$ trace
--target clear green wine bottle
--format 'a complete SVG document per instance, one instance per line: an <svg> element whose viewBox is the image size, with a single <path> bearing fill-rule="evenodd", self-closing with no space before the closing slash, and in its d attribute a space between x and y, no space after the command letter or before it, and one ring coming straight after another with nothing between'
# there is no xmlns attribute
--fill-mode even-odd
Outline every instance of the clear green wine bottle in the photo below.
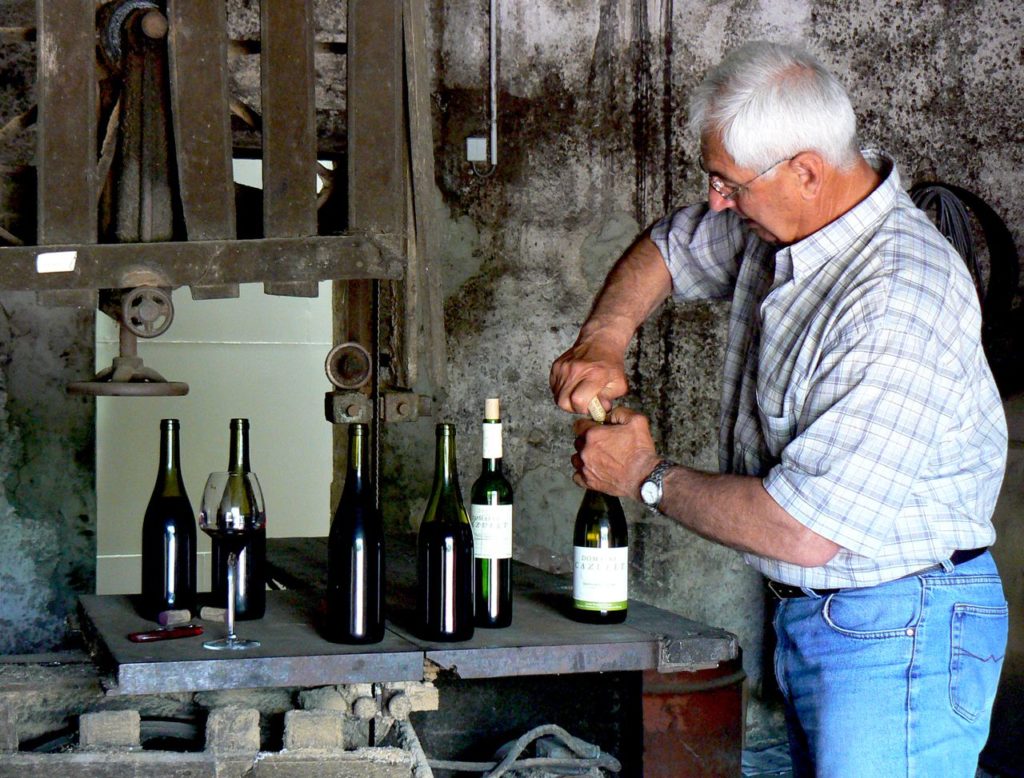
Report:
<svg viewBox="0 0 1024 778"><path fill-rule="evenodd" d="M435 472L430 498L418 533L417 550L417 570L418 574L417 609L419 623L424 638L439 641L463 641L474 635L474 597L473 588L474 548L471 524L463 502L458 479L456 461L455 428L453 424L443 423L436 426Z"/></svg>
<svg viewBox="0 0 1024 778"><path fill-rule="evenodd" d="M179 425L178 419L163 419L160 423L161 436L159 468L154 488L144 516L142 531L142 571L140 611L144 617L155 620L163 610L194 610L196 589L196 519L186 491L180 468Z"/></svg>
<svg viewBox="0 0 1024 778"><path fill-rule="evenodd" d="M472 524L475 560L475 619L477 627L500 628L510 626L512 619L512 550L513 490L503 473L502 426L500 419L500 404L498 398L489 398L485 404L485 415L482 427L482 470L471 491L470 519Z"/></svg>
<svg viewBox="0 0 1024 778"><path fill-rule="evenodd" d="M348 458L345 483L331 524L328 541L328 573L326 638L332 642L358 644L376 643L383 639L385 628L384 605L384 537L381 519L376 503L369 461L370 442L369 427L365 424L349 424Z"/></svg>
<svg viewBox="0 0 1024 778"><path fill-rule="evenodd" d="M266 527L264 525L249 536L237 558L237 569L235 581L235 619L240 620L252 620L264 617L266 600L265 562L266 550ZM230 420L229 456L228 471L242 473L251 472L249 456L249 419L235 418ZM214 537L211 546L212 576L212 601L219 605L227 601L227 565L228 549L219 538Z"/></svg>
<svg viewBox="0 0 1024 778"><path fill-rule="evenodd" d="M574 536L573 613L577 620L589 623L618 623L624 621L627 615L628 593L628 547L627 526L623 510L619 499L588 488L585 494L576 518Z"/></svg>
<svg viewBox="0 0 1024 778"><path fill-rule="evenodd" d="M589 623L620 623L626 619L628 604L628 529L619 498L587 488L578 512L574 528L573 613L576 620ZM600 424L605 421L605 410L596 396L591 401L589 408L592 418Z"/></svg>

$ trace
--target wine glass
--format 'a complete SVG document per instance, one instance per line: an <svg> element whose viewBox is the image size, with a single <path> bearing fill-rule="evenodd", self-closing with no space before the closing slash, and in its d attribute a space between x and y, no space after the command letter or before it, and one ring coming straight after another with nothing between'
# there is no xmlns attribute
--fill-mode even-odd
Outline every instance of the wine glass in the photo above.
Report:
<svg viewBox="0 0 1024 778"><path fill-rule="evenodd" d="M227 552L227 637L204 642L203 647L214 650L240 650L258 647L261 643L256 640L238 638L234 631L235 604L238 569L238 556L248 539L258 530L265 526L265 506L259 483L254 473L230 471L210 473L202 497L199 525L204 532L221 543Z"/></svg>

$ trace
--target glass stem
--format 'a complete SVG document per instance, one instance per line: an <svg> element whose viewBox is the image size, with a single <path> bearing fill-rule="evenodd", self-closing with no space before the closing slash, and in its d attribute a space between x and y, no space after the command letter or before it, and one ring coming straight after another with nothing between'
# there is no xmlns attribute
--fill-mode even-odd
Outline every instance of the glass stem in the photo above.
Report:
<svg viewBox="0 0 1024 778"><path fill-rule="evenodd" d="M227 632L227 641L233 641L237 639L234 631L235 609L235 592L237 568L237 555L234 551L230 551L228 556L227 563L227 596L228 598L226 616Z"/></svg>

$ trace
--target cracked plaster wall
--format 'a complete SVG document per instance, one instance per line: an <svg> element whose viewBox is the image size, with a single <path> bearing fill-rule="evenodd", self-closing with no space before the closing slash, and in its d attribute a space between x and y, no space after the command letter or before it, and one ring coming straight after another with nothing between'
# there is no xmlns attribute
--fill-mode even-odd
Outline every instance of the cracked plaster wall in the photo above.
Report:
<svg viewBox="0 0 1024 778"><path fill-rule="evenodd" d="M803 40L847 85L859 117L863 145L884 147L897 158L905 187L922 180L941 180L968 188L992 204L1024 247L1024 173L1021 9L1018 3L856 0L852 3L736 0L712 3L673 0L591 1L539 0L498 3L498 167L486 178L473 175L463 156L466 135L487 133L487 4L481 0L435 0L430 4L438 184L448 212L444 280L450 385L439 415L458 422L462 487L466 493L479 468L478 424L485 396L503 397L505 462L517 495L515 545L517 557L565 571L580 492L570 481L571 419L552 405L546 377L552 360L571 344L607 270L643 229L674 206L702 198L705 184L696 164L697 142L684 128L688 91L726 50L748 39ZM727 307L721 304L669 305L645 325L630 352L631 393L626 402L648 414L663 453L683 462L715 470L719 377ZM739 636L755 697L770 695L770 659L761 582L736 555L630 505L633 594L692 618L729 629ZM407 530L418 525L429 488L433 434L430 422L388 429L385 496L391 525ZM754 705L752 726L778 730L773 706Z"/></svg>

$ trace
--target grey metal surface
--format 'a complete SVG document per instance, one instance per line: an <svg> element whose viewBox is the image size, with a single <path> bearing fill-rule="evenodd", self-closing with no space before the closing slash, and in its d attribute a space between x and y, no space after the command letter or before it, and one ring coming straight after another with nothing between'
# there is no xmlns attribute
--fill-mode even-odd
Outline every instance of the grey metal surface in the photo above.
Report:
<svg viewBox="0 0 1024 778"><path fill-rule="evenodd" d="M83 631L98 662L110 675L109 694L139 694L243 688L333 685L331 684L421 680L423 669L422 650L389 631L381 643L368 646L349 646L330 643L320 637L314 626L316 599L307 592L268 592L266 614L263 619L236 623L238 636L260 639L261 647L245 652L216 652L203 648L203 641L224 634L224 623L193 620L205 627L203 636L137 644L126 639L128 634L157 627L137 614L131 597L118 595L80 597Z"/></svg>
<svg viewBox="0 0 1024 778"><path fill-rule="evenodd" d="M735 636L633 600L626 623L617 625L585 625L571 619L571 580L519 564L515 566L516 587L512 627L497 630L477 629L472 640L448 644L422 640L417 635L415 615L415 545L411 538L388 538L388 630L383 643L364 647L335 645L321 639L314 626L325 576L326 538L268 538L268 564L272 577L292 589L268 593L266 617L236 624L239 636L259 638L263 646L250 652L215 654L201 647L203 641L224 631L223 624L204 622L205 636L142 644L127 641L127 634L155 626L137 615L128 596L82 596L83 629L112 678L110 693L133 694L237 688L304 686L424 679L426 665L435 665L463 679L642 670L673 672L709 668L739 656Z"/></svg>
<svg viewBox="0 0 1024 778"><path fill-rule="evenodd" d="M663 672L704 669L739 656L737 638L724 630L704 625L670 612L631 599L626 623L617 625L582 624L571 619L571 579L514 562L514 614L512 627L494 630L478 629L470 641L448 644L425 641L417 637L415 613L416 574L414 537L387 537L388 614L389 628L423 650L424 658L465 678L482 678L604 671L656 670ZM294 586L322 586L322 560L326 558L326 538L268 538L268 564Z"/></svg>

